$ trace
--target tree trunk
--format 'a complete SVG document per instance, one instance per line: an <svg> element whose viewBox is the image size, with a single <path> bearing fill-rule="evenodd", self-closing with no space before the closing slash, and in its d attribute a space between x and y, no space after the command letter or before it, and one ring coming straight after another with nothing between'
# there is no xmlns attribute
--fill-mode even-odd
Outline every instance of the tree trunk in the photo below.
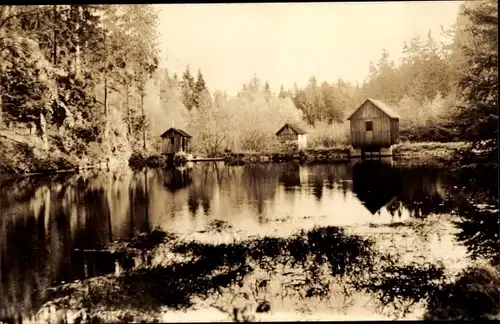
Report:
<svg viewBox="0 0 500 324"><path fill-rule="evenodd" d="M125 85L126 97L126 107L127 125L127 132L128 138L130 135L130 114L131 116L130 111L129 92L129 86L127 80Z"/></svg>
<svg viewBox="0 0 500 324"><path fill-rule="evenodd" d="M105 139L107 139L108 131L108 90L107 69L107 62L104 62L104 72L103 70L104 76L103 74L104 80L104 101L103 99L104 110L105 124L104 135ZM107 47L107 39L105 31L103 39L104 41L104 46Z"/></svg>
<svg viewBox="0 0 500 324"><path fill-rule="evenodd" d="M75 44L76 42L75 65L75 73L78 79L80 76L80 71L81 73L80 64L81 66L80 57L81 56L80 49L80 36L81 30L80 32L81 26L82 8L80 5L77 7L76 26L75 35L76 39Z"/></svg>
<svg viewBox="0 0 500 324"><path fill-rule="evenodd" d="M43 144L43 150L47 151L48 149L48 140L46 126L46 121L44 116L43 113L40 113L40 133Z"/></svg>
<svg viewBox="0 0 500 324"><path fill-rule="evenodd" d="M0 129L3 128L4 124L3 126L3 109L2 111L3 105L2 99L2 95L0 92Z"/></svg>
<svg viewBox="0 0 500 324"><path fill-rule="evenodd" d="M145 96L142 90L141 93L141 109L143 120L142 130L143 134L143 148L145 152L146 150L146 127L145 122L146 124L146 118L144 108L144 98Z"/></svg>
<svg viewBox="0 0 500 324"><path fill-rule="evenodd" d="M108 131L109 127L108 122L108 91L107 78L107 74L105 70L104 75L104 104L104 114L105 118L104 131L104 137L105 143L107 143L108 137Z"/></svg>
<svg viewBox="0 0 500 324"><path fill-rule="evenodd" d="M108 109L108 98L107 81L107 74L105 71L104 76L104 113L106 121L107 123Z"/></svg>
<svg viewBox="0 0 500 324"><path fill-rule="evenodd" d="M148 233L150 232L149 213L149 202L148 189L148 185L147 168L146 168L144 173L145 189L145 215L146 229Z"/></svg>
<svg viewBox="0 0 500 324"><path fill-rule="evenodd" d="M57 66L57 31L56 27L57 11L57 5L53 5L53 42L52 57L53 65L56 66Z"/></svg>

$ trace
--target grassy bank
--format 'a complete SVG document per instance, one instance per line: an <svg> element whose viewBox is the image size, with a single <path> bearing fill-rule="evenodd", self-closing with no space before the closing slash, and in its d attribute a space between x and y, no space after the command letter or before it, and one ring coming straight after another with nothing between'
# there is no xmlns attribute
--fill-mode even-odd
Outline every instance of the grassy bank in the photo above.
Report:
<svg viewBox="0 0 500 324"><path fill-rule="evenodd" d="M92 158L78 159L53 149L46 152L34 149L27 145L0 138L0 173L15 174L40 173L49 173L64 170L75 170L79 168L107 167L110 160L120 161L120 157ZM282 148L271 152L229 152L220 156L230 165L236 165L250 163L263 163L272 162L277 163L289 161L299 161L303 163L315 163L348 162L350 146L346 145L339 145L334 147L326 148L322 147L299 150L291 148ZM422 142L420 143L403 143L393 146L393 161L415 164L429 164L442 163L447 164L456 161L456 155L458 151L468 146L461 142L442 143L438 142ZM136 152L132 154L128 160L128 165L134 169L140 169L144 167L162 167L183 165L187 162L186 155L176 155L173 160L161 154L157 154Z"/></svg>
<svg viewBox="0 0 500 324"><path fill-rule="evenodd" d="M305 164L341 162L342 163L348 162L350 158L350 146L346 145L339 145L329 148L321 146L302 150L287 146L281 146L277 149L273 151L258 152L254 151L234 152L227 152L216 157L223 159L229 165L240 165L250 163L278 163L290 161L298 161ZM398 144L393 147L393 160L396 162L402 162L414 164L448 164L455 160L455 155L457 151L467 146L461 142L439 143L441 142L423 142L421 143L404 143ZM135 169L140 169L144 167L163 167L181 165L187 162L185 156L180 155L176 156L174 160L169 160L165 155L155 154L134 153L129 161L129 165Z"/></svg>
<svg viewBox="0 0 500 324"><path fill-rule="evenodd" d="M439 142L419 142L415 143L405 142L393 146L393 157L395 161L406 161L421 164L444 163L453 163L456 159L456 154L462 149L466 148L467 144L463 142L449 142L445 143Z"/></svg>
<svg viewBox="0 0 500 324"><path fill-rule="evenodd" d="M349 156L350 146L346 145L339 145L339 146L327 148L322 147L313 149L300 150L292 150L259 154L255 152L247 153L232 153L227 155L226 161L230 164L239 164L261 162L282 162L294 160L300 161L306 163L349 162ZM424 142L420 143L404 143L398 144L393 147L393 157L394 161L408 162L420 164L445 163L449 163L455 160L455 155L457 151L466 147L466 143L458 142L443 143L439 142Z"/></svg>
<svg viewBox="0 0 500 324"><path fill-rule="evenodd" d="M255 153L231 153L226 156L226 162L231 165L240 164L262 162L273 162L277 163L291 161L300 161L305 163L322 162L346 162L349 158L349 151L348 147L336 147L338 148L322 149L311 149L303 150L274 152L265 154Z"/></svg>

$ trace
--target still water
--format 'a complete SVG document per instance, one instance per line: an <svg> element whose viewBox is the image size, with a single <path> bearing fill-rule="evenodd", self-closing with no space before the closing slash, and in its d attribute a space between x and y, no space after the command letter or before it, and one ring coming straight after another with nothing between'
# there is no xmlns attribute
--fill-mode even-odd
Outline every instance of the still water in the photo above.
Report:
<svg viewBox="0 0 500 324"><path fill-rule="evenodd" d="M483 241L471 241L481 226L492 226L485 223L477 224L458 222L461 205L449 191L449 180L446 169L401 167L375 163L314 165L306 166L291 163L230 166L218 163L200 163L177 169L152 169L136 172L125 170L118 172L95 172L26 178L2 185L0 200L0 319L35 312L46 299L48 288L57 284L113 272L116 263L105 255L85 256L80 250L98 249L109 242L131 238L157 228L209 243L227 242L237 238L271 236L285 237L302 229L307 230L323 226L338 226L352 233L374 238L379 248L399 255L401 262L443 262L449 272L456 272L481 255ZM202 230L215 220L226 222L226 229L209 235Z"/></svg>

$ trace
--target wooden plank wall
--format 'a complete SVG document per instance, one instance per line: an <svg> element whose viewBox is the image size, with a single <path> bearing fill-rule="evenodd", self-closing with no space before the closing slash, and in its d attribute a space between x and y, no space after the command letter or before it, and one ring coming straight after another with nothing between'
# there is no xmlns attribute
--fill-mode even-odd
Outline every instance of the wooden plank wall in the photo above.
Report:
<svg viewBox="0 0 500 324"><path fill-rule="evenodd" d="M164 137L163 140L163 153L167 153L167 154L179 152L181 151L181 141L182 137L178 134L174 133L173 138L174 136L174 142L172 145L170 136Z"/></svg>
<svg viewBox="0 0 500 324"><path fill-rule="evenodd" d="M395 119L392 119L391 122L391 144L395 144L398 143L399 139L399 120Z"/></svg>
<svg viewBox="0 0 500 324"><path fill-rule="evenodd" d="M281 140L286 140L284 141L292 140L296 140L298 139L298 135L287 125L286 127L282 129L280 133L278 133L278 138Z"/></svg>
<svg viewBox="0 0 500 324"><path fill-rule="evenodd" d="M367 100L360 109L357 110L350 120L351 126L351 143L354 148L357 148L369 145L378 146L388 146L392 144L391 131L391 119L384 113ZM371 121L373 122L373 141L370 143L367 142L365 125L365 121Z"/></svg>

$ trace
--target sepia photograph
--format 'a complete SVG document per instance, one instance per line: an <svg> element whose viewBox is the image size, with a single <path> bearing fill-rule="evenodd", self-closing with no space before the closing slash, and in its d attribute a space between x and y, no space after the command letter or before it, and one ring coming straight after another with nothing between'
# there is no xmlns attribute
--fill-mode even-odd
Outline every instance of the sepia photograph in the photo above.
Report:
<svg viewBox="0 0 500 324"><path fill-rule="evenodd" d="M500 245L498 149L498 2L494 0L461 1L376 1L312 2L72 4L0 5L0 323L135 323L438 320L500 320Z"/></svg>

